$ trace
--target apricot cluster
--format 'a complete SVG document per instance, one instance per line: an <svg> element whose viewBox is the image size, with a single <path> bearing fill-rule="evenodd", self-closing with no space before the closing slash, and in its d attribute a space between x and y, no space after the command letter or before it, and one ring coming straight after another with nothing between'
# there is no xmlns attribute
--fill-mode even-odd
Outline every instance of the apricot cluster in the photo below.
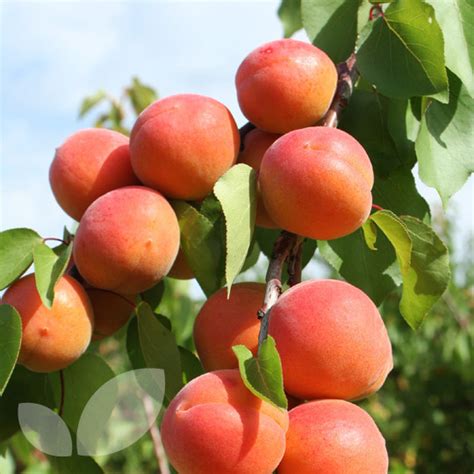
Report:
<svg viewBox="0 0 474 474"><path fill-rule="evenodd" d="M195 320L194 341L198 355L207 373L188 384L176 397L166 411L162 428L163 442L171 463L181 473L281 473L316 474L361 473L382 474L388 471L388 458L384 439L370 416L351 401L370 396L382 386L393 365L390 339L377 308L365 293L350 284L335 280L313 280L297 284L281 296L270 312L269 334L274 338L282 363L284 386L292 406L289 412L275 408L246 391L238 375L238 361L231 347L242 343L257 356L260 323L257 314L264 301L266 285L259 283L234 284L229 298L224 287L205 302ZM315 125L327 112L336 91L337 75L335 66L323 52L311 45L292 40L281 40L265 44L248 55L238 69L236 80L239 103L244 114L257 127L245 135L238 161L249 165L258 172L257 225L283 229L313 239L334 239L353 232L366 220L371 208L374 176L370 160L362 146L348 134L339 130Z"/></svg>

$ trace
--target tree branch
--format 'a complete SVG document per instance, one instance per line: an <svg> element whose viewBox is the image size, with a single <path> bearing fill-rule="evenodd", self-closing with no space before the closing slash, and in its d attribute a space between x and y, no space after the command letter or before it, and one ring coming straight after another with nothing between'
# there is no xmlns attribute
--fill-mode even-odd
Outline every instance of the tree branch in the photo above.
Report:
<svg viewBox="0 0 474 474"><path fill-rule="evenodd" d="M266 290L263 304L258 313L258 317L261 321L258 344L259 351L263 342L267 338L271 308L276 303L282 292L281 276L284 264L288 261L289 285L293 286L301 281L302 260L302 249L303 237L288 232L283 230L275 242L266 277ZM338 82L334 98L328 111L318 125L329 127L337 127L341 112L347 105L353 91L353 86L359 75L356 66L356 56L353 52L346 61L337 65L338 77ZM248 132L256 127L249 123L240 128L240 133L242 142Z"/></svg>

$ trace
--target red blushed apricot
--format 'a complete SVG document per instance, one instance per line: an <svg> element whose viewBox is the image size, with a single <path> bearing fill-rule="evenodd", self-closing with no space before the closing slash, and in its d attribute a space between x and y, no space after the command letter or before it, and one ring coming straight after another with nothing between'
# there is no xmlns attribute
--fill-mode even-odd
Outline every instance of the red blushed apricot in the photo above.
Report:
<svg viewBox="0 0 474 474"><path fill-rule="evenodd" d="M264 44L250 53L241 64L236 75L236 85L239 104L242 111L249 121L261 129L273 133L285 133L289 131L313 125L323 117L328 110L336 90L337 82L337 70L330 58L321 50L310 44L291 39L281 39Z"/></svg>
<svg viewBox="0 0 474 474"><path fill-rule="evenodd" d="M372 202L371 190L374 182L374 175L370 160L362 146L350 135L340 130L326 127L309 127L286 134L277 140L265 153L260 167L259 182L262 197L269 215L279 227L291 232L314 239L328 240L338 238L351 233L361 226L370 213Z"/></svg>
<svg viewBox="0 0 474 474"><path fill-rule="evenodd" d="M255 354L257 349L260 324L257 313L263 304L265 289L265 285L260 283L239 283L233 285L229 299L227 299L227 288L222 288L215 293L205 302L196 319L194 327L194 340L199 357L206 371L221 369L229 369L238 367L238 361L232 350L232 346L242 344L246 346Z"/></svg>
<svg viewBox="0 0 474 474"><path fill-rule="evenodd" d="M90 343L94 319L91 304L83 287L70 276L64 276L59 279L55 287L55 297L51 310L44 306L37 291L34 274L30 274L15 282L4 294L2 302L15 307L21 317L23 331L20 352L18 361L22 365L35 372L53 372L64 368L70 365L82 355Z"/></svg>
<svg viewBox="0 0 474 474"><path fill-rule="evenodd" d="M75 263L82 277L93 287L109 290L122 294L137 294L153 286L168 273L178 253L180 238L179 228L176 216L168 201L158 192L145 187L133 186L114 190L100 197L89 207L80 222L74 241L73 255Z"/></svg>
<svg viewBox="0 0 474 474"><path fill-rule="evenodd" d="M294 408L289 412L290 422L287 434L287 442L285 454L281 463L277 470L278 474L334 474L338 473L351 474L386 474L388 470L388 456L384 439L372 418L363 410L356 405L342 400L321 400L307 403Z"/></svg>
<svg viewBox="0 0 474 474"><path fill-rule="evenodd" d="M129 145L129 139L124 134L105 129L91 128L79 131L70 136L57 150L49 172L49 177L52 190L57 201L64 211L78 222L88 206L100 196L114 189L139 183L133 172L130 160Z"/></svg>
<svg viewBox="0 0 474 474"><path fill-rule="evenodd" d="M361 398L377 391L382 385L393 366L391 344L382 319L376 307L367 295L357 288L345 282L333 280L311 280L296 285L286 292L282 296L272 308L268 333L274 337L281 358L286 392L294 396L306 400L325 398L336 398L350 400Z"/></svg>
<svg viewBox="0 0 474 474"><path fill-rule="evenodd" d="M243 144L243 150L239 153L238 162L246 164L250 166L258 173L260 168L260 164L267 149L278 139L280 135L268 133L258 129L254 129L245 136ZM259 191L257 206L256 221L257 226L269 228L277 228L276 224L271 219L266 210Z"/></svg>
<svg viewBox="0 0 474 474"><path fill-rule="evenodd" d="M184 252L180 247L178 254L174 263L168 274L168 278L169 277L182 280L188 280L194 278L194 274L187 261Z"/></svg>
<svg viewBox="0 0 474 474"><path fill-rule="evenodd" d="M193 94L179 94L162 99L150 105L139 117L133 128L130 141L132 166L137 175L143 183L161 192L169 198L192 200L200 200L211 192L216 181L235 163L240 144L239 132L230 111L221 103L211 98Z"/></svg>
<svg viewBox="0 0 474 474"><path fill-rule="evenodd" d="M94 328L92 338L93 341L97 341L114 334L126 324L134 310L136 297L132 295L121 295L110 291L89 287L86 291L91 302L94 314Z"/></svg>
<svg viewBox="0 0 474 474"><path fill-rule="evenodd" d="M182 389L171 403L164 416L161 432L162 439L169 461L180 474L268 474L274 471L283 456L285 448L285 435L288 425L288 413L269 404L255 397L244 385L237 370L223 370L205 374L193 380Z"/></svg>

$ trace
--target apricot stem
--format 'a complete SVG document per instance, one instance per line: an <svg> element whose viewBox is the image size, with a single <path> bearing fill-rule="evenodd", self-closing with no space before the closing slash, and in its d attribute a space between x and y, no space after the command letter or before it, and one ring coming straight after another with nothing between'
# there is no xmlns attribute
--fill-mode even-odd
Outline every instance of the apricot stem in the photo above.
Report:
<svg viewBox="0 0 474 474"><path fill-rule="evenodd" d="M275 242L266 277L266 290L263 305L257 314L261 322L258 343L259 352L263 341L267 338L271 308L276 303L282 292L281 276L284 263L288 261L289 285L293 286L301 281L301 262L303 237L283 230ZM353 91L353 87L359 75L356 66L356 56L353 52L346 61L337 65L338 81L334 98L328 111L318 125L328 127L337 128L340 114L347 105ZM244 136L256 127L249 122L239 130L242 144Z"/></svg>

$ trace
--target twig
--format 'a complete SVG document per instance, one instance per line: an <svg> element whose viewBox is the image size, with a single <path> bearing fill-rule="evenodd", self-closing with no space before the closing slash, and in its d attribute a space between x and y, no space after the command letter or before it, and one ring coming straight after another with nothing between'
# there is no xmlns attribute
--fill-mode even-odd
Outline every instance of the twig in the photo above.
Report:
<svg viewBox="0 0 474 474"><path fill-rule="evenodd" d="M60 403L58 413L60 417L62 417L64 409L65 397L65 382L63 369L59 371L60 383Z"/></svg>
<svg viewBox="0 0 474 474"><path fill-rule="evenodd" d="M143 403L147 419L150 426L150 435L152 439L155 456L159 467L159 472L162 474L170 474L170 471L161 438L158 428L156 424L156 420L154 414L153 403L149 395L144 394L143 399Z"/></svg>
<svg viewBox="0 0 474 474"><path fill-rule="evenodd" d="M240 140L240 151L243 151L244 147L244 140L246 135L254 129L257 127L248 121L246 124L242 126L239 130Z"/></svg>
<svg viewBox="0 0 474 474"><path fill-rule="evenodd" d="M271 308L276 303L282 292L281 276L284 263L288 261L289 285L293 286L301 281L301 265L303 237L283 231L275 242L266 277L266 288L263 305L258 312L258 317L261 321L258 343L259 351L263 342L267 338ZM345 62L338 64L338 82L334 98L328 111L318 125L329 127L337 127L341 112L347 105L353 91L354 84L358 77L358 72L356 68L356 56L353 52ZM249 123L240 128L240 133L242 142L248 132L256 127Z"/></svg>

